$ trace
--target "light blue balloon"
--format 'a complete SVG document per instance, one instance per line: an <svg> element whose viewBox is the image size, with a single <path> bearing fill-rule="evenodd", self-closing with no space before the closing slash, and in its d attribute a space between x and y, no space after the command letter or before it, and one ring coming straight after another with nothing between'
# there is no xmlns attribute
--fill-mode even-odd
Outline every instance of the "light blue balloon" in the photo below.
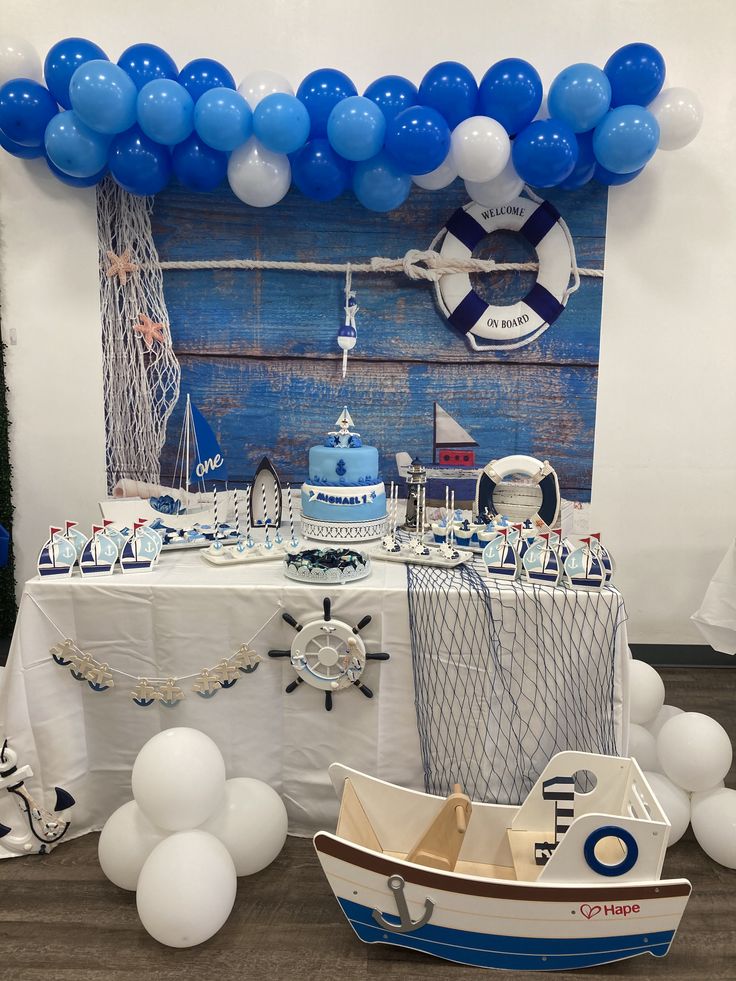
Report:
<svg viewBox="0 0 736 981"><path fill-rule="evenodd" d="M659 125L656 119L648 110L636 105L619 106L608 112L595 129L593 137L593 148L596 159L603 168L615 174L627 174L640 169L645 166L655 153L659 142Z"/></svg>
<svg viewBox="0 0 736 981"><path fill-rule="evenodd" d="M594 65L586 63L577 63L566 68L556 76L551 85L548 94L548 108L550 116L564 121L577 133L587 132L595 127L601 120L610 107L611 97L611 84L605 73Z"/></svg>
<svg viewBox="0 0 736 981"><path fill-rule="evenodd" d="M410 193L412 183L411 176L398 169L385 152L382 151L373 158L356 164L353 176L353 190L360 203L369 210L380 212L388 212L402 205Z"/></svg>
<svg viewBox="0 0 736 981"><path fill-rule="evenodd" d="M81 122L94 131L109 135L120 133L131 127L135 123L137 90L135 84L122 68L106 60L97 59L85 63L75 70L69 86L69 95L72 108Z"/></svg>
<svg viewBox="0 0 736 981"><path fill-rule="evenodd" d="M215 88L207 91L197 101L194 111L194 127L201 140L214 149L226 152L231 151L246 141L252 133L252 112L245 98L236 91L228 88Z"/></svg>
<svg viewBox="0 0 736 981"><path fill-rule="evenodd" d="M283 93L272 93L261 100L253 114L253 133L266 148L274 152L285 154L292 153L304 145L308 138L310 129L310 118L306 108L301 101L292 95Z"/></svg>
<svg viewBox="0 0 736 981"><path fill-rule="evenodd" d="M146 83L137 95L137 115L140 128L152 141L168 146L172 146L185 140L191 133L194 127L194 103L190 94L183 86L174 80L159 78Z"/></svg>
<svg viewBox="0 0 736 981"><path fill-rule="evenodd" d="M361 96L352 96L342 100L332 109L327 122L327 137L334 150L345 159L352 161L363 161L375 156L380 150L383 144L386 127L385 117L379 107L371 99Z"/></svg>
<svg viewBox="0 0 736 981"><path fill-rule="evenodd" d="M55 166L65 174L78 178L87 178L99 173L106 166L110 137L94 131L81 122L74 110L67 110L56 115L47 125L44 142L47 156Z"/></svg>

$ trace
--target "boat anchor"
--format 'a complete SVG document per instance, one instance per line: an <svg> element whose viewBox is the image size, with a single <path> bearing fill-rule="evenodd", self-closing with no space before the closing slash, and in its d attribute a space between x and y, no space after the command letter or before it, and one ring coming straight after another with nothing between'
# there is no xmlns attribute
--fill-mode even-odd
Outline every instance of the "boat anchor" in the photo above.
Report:
<svg viewBox="0 0 736 981"><path fill-rule="evenodd" d="M404 891L405 881L401 875L391 875L387 881L388 888L393 892L399 916L399 924L390 923L384 917L380 911L375 908L372 912L372 916L376 923L384 930L395 933L409 933L419 929L428 923L434 910L434 901L427 897L425 901L425 911L421 918L415 921L411 917Z"/></svg>

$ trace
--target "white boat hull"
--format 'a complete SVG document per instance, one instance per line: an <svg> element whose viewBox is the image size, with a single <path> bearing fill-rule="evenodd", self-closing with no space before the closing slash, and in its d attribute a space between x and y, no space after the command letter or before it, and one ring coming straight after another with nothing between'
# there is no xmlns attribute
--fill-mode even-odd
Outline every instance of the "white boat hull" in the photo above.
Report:
<svg viewBox="0 0 736 981"><path fill-rule="evenodd" d="M509 970L567 970L604 964L647 953L663 957L668 951L691 891L687 880L590 884L528 883L460 874L421 867L353 844L323 831L315 836L315 848L327 878L339 904L358 937L365 942L398 945L466 965ZM387 881L400 875L411 921L421 922L432 903L430 918L423 925L400 932L393 931L400 923L395 895Z"/></svg>

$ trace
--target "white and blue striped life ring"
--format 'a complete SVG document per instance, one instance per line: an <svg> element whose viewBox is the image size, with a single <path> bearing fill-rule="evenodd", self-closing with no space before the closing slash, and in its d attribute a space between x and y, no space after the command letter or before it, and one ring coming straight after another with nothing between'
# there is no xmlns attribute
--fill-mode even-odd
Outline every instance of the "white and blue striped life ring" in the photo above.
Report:
<svg viewBox="0 0 736 981"><path fill-rule="evenodd" d="M477 245L489 234L497 230L518 231L537 252L539 266L536 283L526 296L512 305L500 307L489 304L472 288L469 273L447 273L439 278L436 292L439 305L452 326L467 336L472 347L477 350L509 350L527 345L541 335L562 314L571 291L570 276L578 281L574 248L568 228L555 207L547 201L518 197L505 205L490 208L473 201L457 210L448 221L440 254L445 259L469 259Z"/></svg>

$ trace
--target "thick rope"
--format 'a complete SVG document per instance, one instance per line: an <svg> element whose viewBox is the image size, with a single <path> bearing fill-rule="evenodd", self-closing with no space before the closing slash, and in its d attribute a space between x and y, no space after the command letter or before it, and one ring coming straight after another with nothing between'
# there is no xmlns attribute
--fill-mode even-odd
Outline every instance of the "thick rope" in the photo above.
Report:
<svg viewBox="0 0 736 981"><path fill-rule="evenodd" d="M369 261L361 263L327 263L253 259L162 261L157 266L162 270L215 270L219 269L242 270L274 269L315 273L346 273L349 269L351 273L383 274L404 273L409 279L436 282L443 276L450 273L498 273L510 271L535 272L540 268L536 262L497 262L491 259L454 259L441 256L437 251L412 249L401 258L372 257ZM580 276L603 278L603 270L591 268L577 268Z"/></svg>

